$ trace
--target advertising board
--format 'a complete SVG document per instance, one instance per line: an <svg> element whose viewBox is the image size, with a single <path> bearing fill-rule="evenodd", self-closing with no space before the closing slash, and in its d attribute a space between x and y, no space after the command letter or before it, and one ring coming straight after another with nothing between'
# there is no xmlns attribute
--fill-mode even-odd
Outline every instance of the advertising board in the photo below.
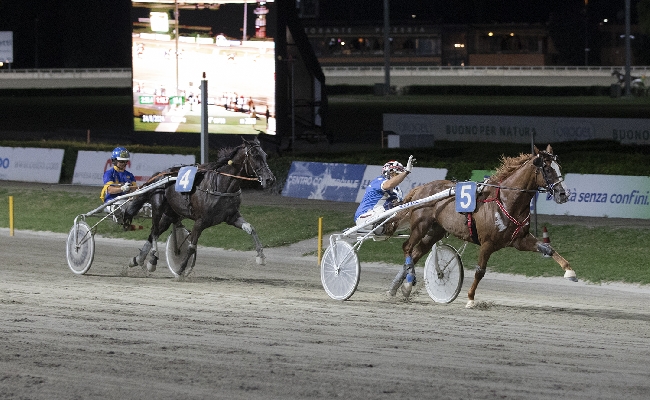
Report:
<svg viewBox="0 0 650 400"><path fill-rule="evenodd" d="M418 137L421 143L429 143L421 138L425 136L432 136L434 140L507 143L531 143L531 134L535 142L545 145L560 142L590 140L613 140L625 144L650 145L650 119L626 118L584 118L471 115L435 115L413 114L383 114L383 128L385 132L392 132L400 136L399 147L406 147L400 142L411 143L409 137ZM421 145L417 147L432 147Z"/></svg>
<svg viewBox="0 0 650 400"><path fill-rule="evenodd" d="M0 62L7 63L13 63L13 31L0 31Z"/></svg>
<svg viewBox="0 0 650 400"><path fill-rule="evenodd" d="M60 177L64 153L63 149L20 148L9 147L0 147L0 180L49 183L58 183Z"/></svg>

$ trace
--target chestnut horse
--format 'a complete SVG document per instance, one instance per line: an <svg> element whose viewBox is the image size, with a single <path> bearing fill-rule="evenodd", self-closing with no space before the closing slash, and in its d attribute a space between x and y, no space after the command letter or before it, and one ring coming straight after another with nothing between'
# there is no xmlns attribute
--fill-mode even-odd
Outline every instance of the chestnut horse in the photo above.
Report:
<svg viewBox="0 0 650 400"><path fill-rule="evenodd" d="M567 261L550 246L529 233L530 202L537 191L546 191L559 205L567 201L570 194L562 180L559 165L550 145L543 152L534 147L535 155L523 154L517 157L503 157L501 166L497 168L496 173L485 182L477 184L476 209L470 213L457 213L453 196L402 211L391 221L387 222L386 234L390 236L402 225L410 225L410 236L402 245L406 263L394 279L388 294L394 296L409 273L409 281L415 276L414 264L431 250L433 245L449 233L464 241L472 242L480 246L478 261L473 283L468 292L467 308L474 308L476 288L485 273L490 254L510 246L522 251L540 252L551 257L566 271L563 277L577 282L576 275ZM455 182L440 179L412 189L404 199L404 203L423 198L455 187ZM402 289L405 296L410 292Z"/></svg>
<svg viewBox="0 0 650 400"><path fill-rule="evenodd" d="M268 166L265 153L257 139L250 141L243 139L243 144L234 148L219 149L217 162L198 165L193 185L188 192L176 192L174 182L162 187L134 197L125 210L125 225L135 215L145 202L150 202L152 207L152 228L147 241L137 256L133 257L130 263L131 267L144 264L146 257L151 256L145 268L150 272L155 271L158 257L157 240L172 224L180 228L182 219L189 218L195 222L188 239L189 249L180 262L178 276L184 276L191 256L195 254L199 237L204 229L225 222L250 234L254 241L257 253L256 260L258 264L264 265L264 256L261 243L253 226L247 222L239 212L241 200L241 180L256 180L265 188L274 182L275 178ZM174 167L154 175L143 187L169 176L177 176L181 167Z"/></svg>

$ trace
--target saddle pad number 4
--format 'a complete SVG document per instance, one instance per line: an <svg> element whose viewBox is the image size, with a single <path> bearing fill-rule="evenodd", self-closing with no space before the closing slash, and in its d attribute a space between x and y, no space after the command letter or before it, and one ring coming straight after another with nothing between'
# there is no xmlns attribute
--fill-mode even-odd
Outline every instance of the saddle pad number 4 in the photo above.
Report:
<svg viewBox="0 0 650 400"><path fill-rule="evenodd" d="M460 182L456 184L455 193L455 203L457 212L473 212L476 207L476 191L477 187L476 182Z"/></svg>
<svg viewBox="0 0 650 400"><path fill-rule="evenodd" d="M197 167L193 166L185 166L180 169L178 173L178 177L175 183L175 191L180 192L187 192L191 191L194 183L195 176L197 171Z"/></svg>

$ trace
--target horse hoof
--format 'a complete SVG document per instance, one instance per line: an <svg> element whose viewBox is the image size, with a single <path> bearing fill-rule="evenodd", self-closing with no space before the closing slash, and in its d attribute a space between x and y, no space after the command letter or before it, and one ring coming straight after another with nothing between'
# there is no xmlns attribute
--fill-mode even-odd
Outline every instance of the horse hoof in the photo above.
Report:
<svg viewBox="0 0 650 400"><path fill-rule="evenodd" d="M148 272L154 272L156 269L157 268L155 264L147 263L147 264L146 268Z"/></svg>
<svg viewBox="0 0 650 400"><path fill-rule="evenodd" d="M265 265L265 257L258 257L260 256L256 257L256 263L259 265Z"/></svg>
<svg viewBox="0 0 650 400"><path fill-rule="evenodd" d="M391 297L395 297L396 295L396 291L389 290L385 292L386 296Z"/></svg>
<svg viewBox="0 0 650 400"><path fill-rule="evenodd" d="M416 279L414 274L409 272L406 276L404 281L400 288L402 293L405 298L408 298L410 295L412 290L416 283Z"/></svg>
<svg viewBox="0 0 650 400"><path fill-rule="evenodd" d="M474 300L469 300L466 305L465 308L470 309L475 308L476 306L476 304Z"/></svg>
<svg viewBox="0 0 650 400"><path fill-rule="evenodd" d="M138 264L136 257L133 257L130 262L129 264L129 268L130 266L131 268L137 266Z"/></svg>
<svg viewBox="0 0 650 400"><path fill-rule="evenodd" d="M574 270L567 270L564 275L564 278L574 282L578 282L578 280L576 274Z"/></svg>
<svg viewBox="0 0 650 400"><path fill-rule="evenodd" d="M400 288L403 296L406 298L407 298L410 296L413 286L411 283L405 282Z"/></svg>

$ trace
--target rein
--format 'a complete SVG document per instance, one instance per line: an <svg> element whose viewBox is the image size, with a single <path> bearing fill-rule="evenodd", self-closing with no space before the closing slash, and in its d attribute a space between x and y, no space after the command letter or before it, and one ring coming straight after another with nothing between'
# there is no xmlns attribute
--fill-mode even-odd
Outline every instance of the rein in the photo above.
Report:
<svg viewBox="0 0 650 400"><path fill-rule="evenodd" d="M259 178L248 177L235 175L230 174L221 172L219 171L214 171L218 174L235 178L240 179L255 181L259 180Z"/></svg>
<svg viewBox="0 0 650 400"><path fill-rule="evenodd" d="M225 197L233 197L241 195L242 192L240 188L237 192L228 193L230 192L219 192L208 190L202 189L198 187L196 189L197 191L201 191L211 195Z"/></svg>

